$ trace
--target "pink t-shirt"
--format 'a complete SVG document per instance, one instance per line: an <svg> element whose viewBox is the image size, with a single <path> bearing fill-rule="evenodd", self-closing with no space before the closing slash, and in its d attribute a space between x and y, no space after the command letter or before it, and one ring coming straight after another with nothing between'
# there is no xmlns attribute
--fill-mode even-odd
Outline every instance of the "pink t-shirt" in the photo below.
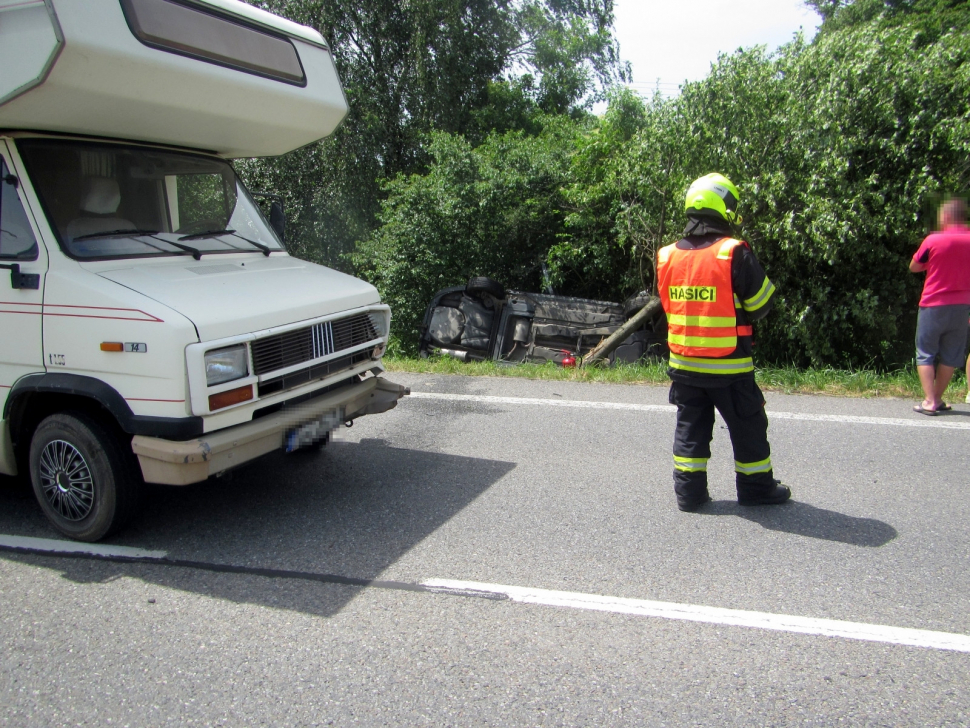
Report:
<svg viewBox="0 0 970 728"><path fill-rule="evenodd" d="M948 305L970 304L970 230L964 225L949 225L941 232L935 232L926 237L918 250L913 256L913 260L927 266L920 307L928 307Z"/></svg>

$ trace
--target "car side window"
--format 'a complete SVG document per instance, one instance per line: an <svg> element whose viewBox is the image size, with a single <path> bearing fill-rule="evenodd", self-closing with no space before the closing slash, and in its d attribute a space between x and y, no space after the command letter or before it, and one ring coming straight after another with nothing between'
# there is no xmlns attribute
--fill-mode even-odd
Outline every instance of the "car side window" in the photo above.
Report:
<svg viewBox="0 0 970 728"><path fill-rule="evenodd" d="M25 211L17 193L18 180L10 172L4 159L0 156L0 259L32 260L37 258L38 252L37 242L32 231Z"/></svg>

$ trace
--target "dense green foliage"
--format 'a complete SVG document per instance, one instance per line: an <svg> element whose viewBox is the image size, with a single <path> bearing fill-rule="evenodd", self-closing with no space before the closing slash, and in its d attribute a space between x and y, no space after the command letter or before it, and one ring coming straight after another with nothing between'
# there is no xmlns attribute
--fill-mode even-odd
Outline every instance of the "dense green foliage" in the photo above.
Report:
<svg viewBox="0 0 970 728"><path fill-rule="evenodd" d="M584 126L562 116L534 120L543 128L534 136L515 131L489 135L477 148L460 136L436 132L429 147L434 160L427 174L398 177L387 185L389 197L381 212L381 226L370 239L360 245L354 257L358 272L378 284L385 299L393 306L395 334L405 342L415 342L420 317L436 290L462 282L482 271L497 279L535 290L542 285L541 263L564 229L561 209L564 189L569 179L572 152L580 142Z"/></svg>
<svg viewBox="0 0 970 728"><path fill-rule="evenodd" d="M873 363L883 366L907 361L912 355L912 337L920 279L907 272L907 262L923 235L934 225L932 205L942 194L966 189L970 146L970 38L954 32L921 49L920 29L908 26L878 28L863 26L825 34L808 48L788 50L791 60L779 81L786 89L784 135L777 145L777 163L754 177L756 198L764 209L752 216L753 227L764 241L762 258L785 293L785 309L774 319L764 338L772 358L804 363L858 366Z"/></svg>
<svg viewBox="0 0 970 728"><path fill-rule="evenodd" d="M692 178L716 169L742 186L744 223L738 234L750 242L781 292L776 312L758 330L758 357L763 361L820 366L893 366L909 360L920 279L907 271L907 260L933 223L932 206L944 193L965 190L970 182L970 35L944 30L929 43L920 12L911 23L883 16L826 30L810 45L797 40L770 57L758 48L722 57L706 80L686 85L678 98L643 101L627 93L615 94L606 117L596 122L572 122L575 134L545 121L537 135L497 134L478 146L454 134L435 137L436 157L427 174L399 178L389 186L380 229L360 251L359 261L395 310L397 334L406 347L432 291L474 275L492 275L512 287L536 287L539 258L544 257L559 292L618 300L641 288L652 288L655 248L676 238L683 223L682 196Z"/></svg>
<svg viewBox="0 0 970 728"><path fill-rule="evenodd" d="M940 35L949 30L964 31L970 26L970 3L966 0L807 0L806 4L816 10L823 17L822 34L850 27L874 24L878 27L892 27L904 25L917 29L921 34L918 42L929 43L938 39Z"/></svg>
<svg viewBox="0 0 970 728"><path fill-rule="evenodd" d="M397 175L424 172L431 157L431 132L459 134L477 144L495 130L535 129L533 120L538 113L578 115L624 74L612 32L612 0L380 0L249 0L254 4L319 30L331 48L351 108L342 126L327 140L276 159L244 161L237 166L251 188L281 193L287 210L289 247L299 256L347 269L347 255L375 226L384 182Z"/></svg>
<svg viewBox="0 0 970 728"><path fill-rule="evenodd" d="M617 300L654 285L655 250L677 238L683 225L682 197L691 180L713 170L728 175L741 187L743 223L736 233L751 243L779 290L776 311L757 328L759 361L798 366L892 368L910 360L920 277L907 272L907 260L934 222L934 205L946 194L970 189L970 0L808 0L825 21L811 44L797 39L770 56L757 47L721 57L705 80L684 85L678 97L648 99L614 88L606 115L595 118L588 105L625 74L611 35L612 0L365 0L349 5L332 0L251 0L321 31L330 43L351 104L349 119L330 139L275 160L249 160L238 165L251 187L283 193L288 215L288 247L299 256L355 271L374 282L394 311L394 335L403 352L413 351L419 319L435 290L489 274L512 288L540 289L551 283L559 293Z"/></svg>

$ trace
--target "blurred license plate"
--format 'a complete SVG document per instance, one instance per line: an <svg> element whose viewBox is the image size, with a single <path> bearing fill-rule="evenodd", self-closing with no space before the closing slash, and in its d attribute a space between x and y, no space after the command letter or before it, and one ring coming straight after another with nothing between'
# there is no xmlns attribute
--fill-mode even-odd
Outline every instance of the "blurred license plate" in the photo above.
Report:
<svg viewBox="0 0 970 728"><path fill-rule="evenodd" d="M343 420L343 407L325 414L310 422L304 424L287 432L284 438L284 451L289 453L318 441L340 425Z"/></svg>

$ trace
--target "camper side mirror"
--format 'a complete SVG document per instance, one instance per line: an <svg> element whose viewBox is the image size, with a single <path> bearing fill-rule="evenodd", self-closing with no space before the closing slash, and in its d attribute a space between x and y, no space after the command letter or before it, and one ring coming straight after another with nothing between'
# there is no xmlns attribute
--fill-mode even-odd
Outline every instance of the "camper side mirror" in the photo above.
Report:
<svg viewBox="0 0 970 728"><path fill-rule="evenodd" d="M271 205L270 210L269 221L271 226L278 236L281 242L285 243L285 215L282 204L278 201L274 200Z"/></svg>

